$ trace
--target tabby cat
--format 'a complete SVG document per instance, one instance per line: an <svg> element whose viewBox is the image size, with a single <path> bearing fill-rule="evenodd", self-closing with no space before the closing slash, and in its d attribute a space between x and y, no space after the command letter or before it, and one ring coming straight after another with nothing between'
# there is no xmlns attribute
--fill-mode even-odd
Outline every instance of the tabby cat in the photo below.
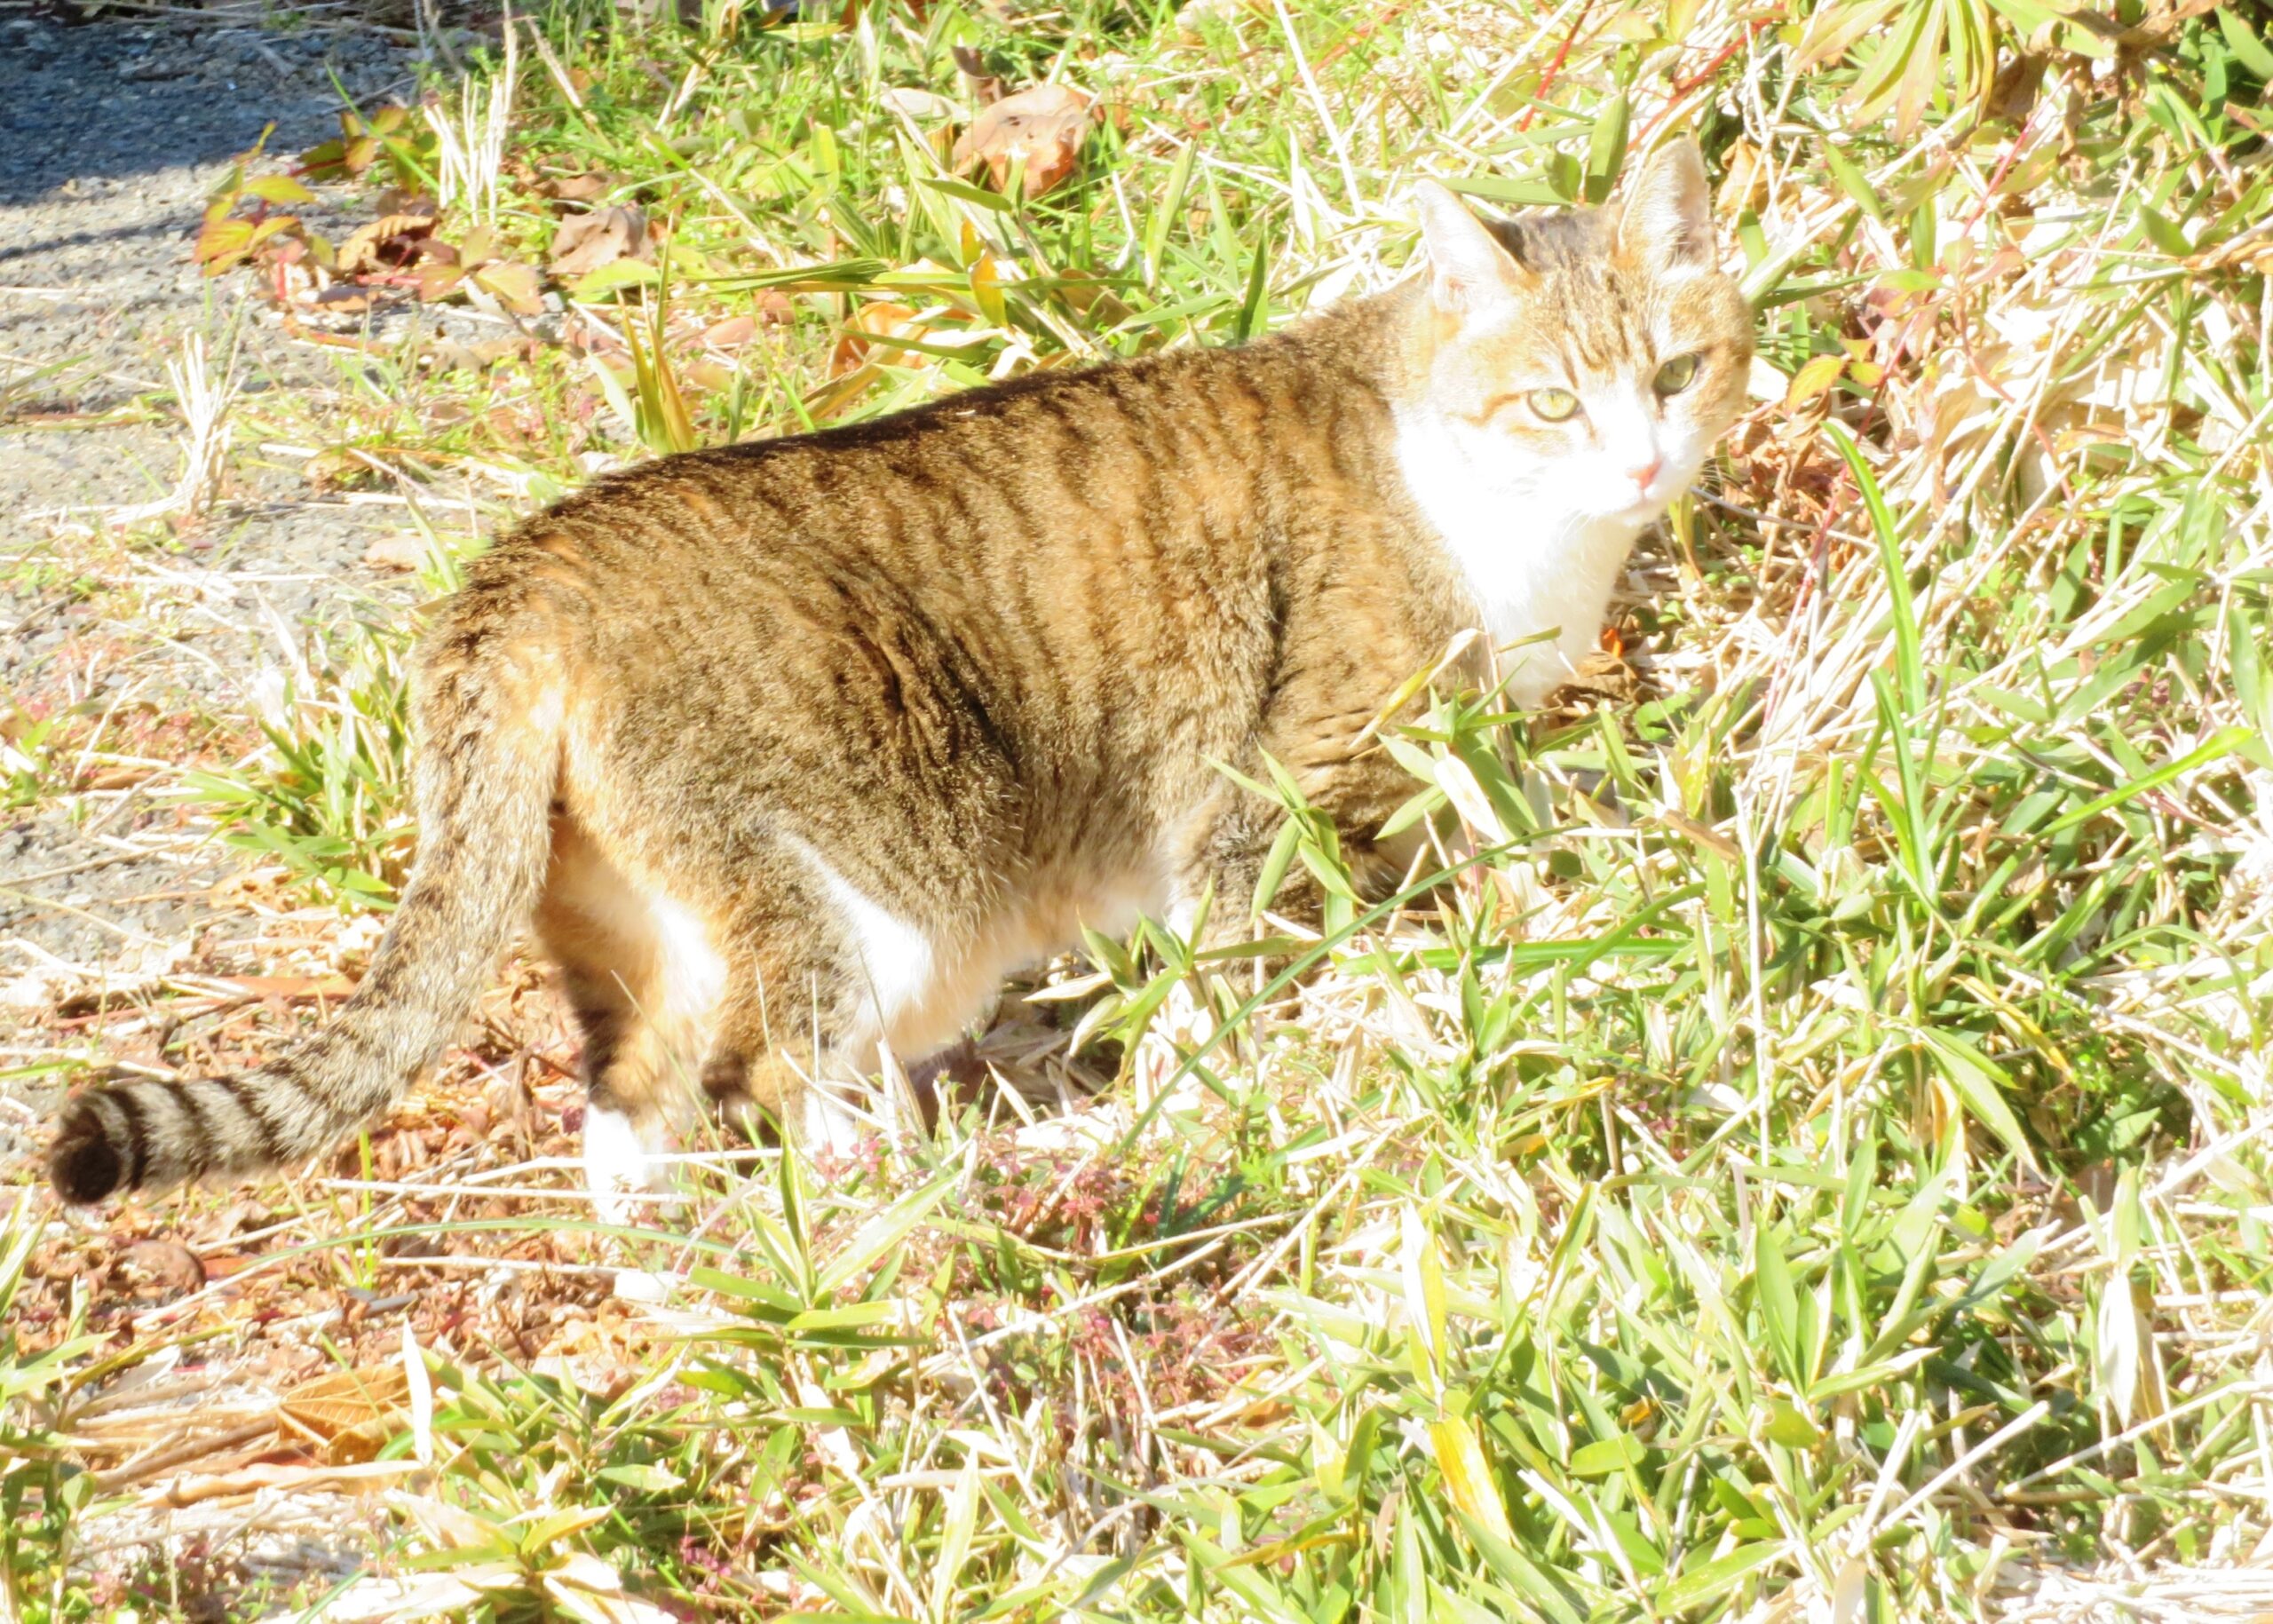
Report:
<svg viewBox="0 0 2273 1624"><path fill-rule="evenodd" d="M1614 207L1481 222L1445 189L1419 188L1428 273L1239 348L1174 351L1083 370L1044 370L869 423L661 459L606 478L529 521L477 563L431 624L416 662L417 864L368 972L330 1025L247 1075L184 1082L109 1081L67 1102L51 1153L51 1180L66 1198L270 1168L322 1152L391 1103L450 1041L517 929L532 917L584 1031L590 1094L584 1153L598 1192L643 1184L645 1158L699 1099L764 1115L809 1145L842 1145L858 1125L829 1080L952 1042L1010 970L1149 913L1187 926L1212 889L1211 937L1242 926L1276 819L1210 764L1284 763L1361 864L1389 862L1372 837L1412 786L1361 733L1406 679L1472 625L1509 654L1515 700L1537 702L1596 645L1611 589L1638 533L1689 485L1744 399L1752 340L1741 293L1717 266L1702 162L1685 139L1660 148Z"/></svg>

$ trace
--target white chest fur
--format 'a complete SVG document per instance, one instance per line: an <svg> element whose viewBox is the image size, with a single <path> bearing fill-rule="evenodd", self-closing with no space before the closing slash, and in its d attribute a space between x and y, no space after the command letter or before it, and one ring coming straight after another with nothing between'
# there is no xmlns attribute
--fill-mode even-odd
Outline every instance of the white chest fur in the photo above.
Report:
<svg viewBox="0 0 2273 1624"><path fill-rule="evenodd" d="M1517 703L1534 704L1565 678L1597 642L1609 597L1642 525L1628 519L1603 519L1572 500L1561 471L1511 457L1505 441L1455 419L1399 410L1395 453L1409 491L1461 571L1481 613L1482 629L1501 646L1555 630L1555 639L1505 656L1515 670L1507 692Z"/></svg>

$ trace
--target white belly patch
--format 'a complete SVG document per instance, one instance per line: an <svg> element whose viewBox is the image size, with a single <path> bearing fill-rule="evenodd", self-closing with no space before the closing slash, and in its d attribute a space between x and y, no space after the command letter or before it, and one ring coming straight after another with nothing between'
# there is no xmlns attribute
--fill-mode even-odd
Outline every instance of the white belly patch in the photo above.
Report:
<svg viewBox="0 0 2273 1624"><path fill-rule="evenodd" d="M804 852L852 942L862 968L875 1029L851 1037L846 1058L865 1068L873 1059L867 1050L880 1038L902 1059L920 1059L956 1041L996 995L1005 977L1080 944L1081 924L1113 932L1129 929L1146 903L1157 908L1163 900L1134 881L1076 886L1045 882L1029 885L1024 894L969 934L941 940L863 891L808 846Z"/></svg>

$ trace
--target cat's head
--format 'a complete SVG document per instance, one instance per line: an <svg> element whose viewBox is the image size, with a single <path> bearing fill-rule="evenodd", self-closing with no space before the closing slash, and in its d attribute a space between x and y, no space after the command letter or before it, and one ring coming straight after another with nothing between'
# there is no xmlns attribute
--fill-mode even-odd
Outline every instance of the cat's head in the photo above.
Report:
<svg viewBox="0 0 2273 1624"><path fill-rule="evenodd" d="M1618 200L1600 210L1530 213L1486 224L1443 187L1425 181L1418 191L1430 268L1414 403L1455 432L1471 456L1495 463L1501 481L1559 511L1608 519L1653 518L1695 479L1712 445L1742 409L1753 347L1751 316L1736 281L1717 266L1706 176L1696 146L1684 138L1653 153Z"/></svg>

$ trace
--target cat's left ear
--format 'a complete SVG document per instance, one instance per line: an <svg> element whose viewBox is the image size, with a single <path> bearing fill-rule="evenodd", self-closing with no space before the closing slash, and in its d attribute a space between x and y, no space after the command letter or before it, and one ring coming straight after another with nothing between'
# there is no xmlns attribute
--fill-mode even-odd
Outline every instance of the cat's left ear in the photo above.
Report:
<svg viewBox="0 0 2273 1624"><path fill-rule="evenodd" d="M1711 197L1701 154L1693 139L1683 137L1650 154L1626 195L1617 229L1620 256L1659 272L1679 267L1708 267L1715 262L1711 215Z"/></svg>

